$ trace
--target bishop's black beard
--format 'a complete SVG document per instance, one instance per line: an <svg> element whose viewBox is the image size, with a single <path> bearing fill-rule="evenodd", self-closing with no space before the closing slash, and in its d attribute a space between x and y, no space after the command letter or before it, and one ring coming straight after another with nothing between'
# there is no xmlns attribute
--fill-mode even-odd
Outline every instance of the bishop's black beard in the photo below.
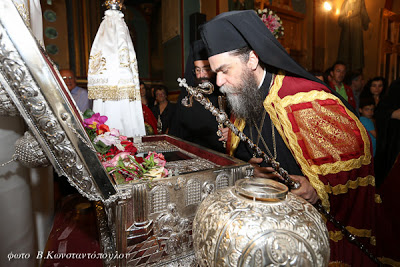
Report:
<svg viewBox="0 0 400 267"><path fill-rule="evenodd" d="M258 84L252 71L248 69L244 69L241 79L241 83L237 86L231 86L225 85L220 88L221 92L226 93L227 95L228 102L234 114L237 118L241 118L247 121L251 121L251 119L258 122L264 108L263 105L263 98L261 90L258 88ZM235 96L234 93L238 93Z"/></svg>

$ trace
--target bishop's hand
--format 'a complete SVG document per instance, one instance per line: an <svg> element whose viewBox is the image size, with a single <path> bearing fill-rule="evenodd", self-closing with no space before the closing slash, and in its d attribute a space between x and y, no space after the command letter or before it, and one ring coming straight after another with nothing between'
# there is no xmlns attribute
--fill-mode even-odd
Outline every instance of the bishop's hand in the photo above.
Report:
<svg viewBox="0 0 400 267"><path fill-rule="evenodd" d="M319 198L317 193L308 180L308 179L303 176L295 175L290 175L290 178L300 183L300 187L297 189L292 189L291 192L301 197L310 203L315 204ZM254 168L254 176L256 177L272 179L277 180L279 177L278 173L271 167L261 167L258 165L263 162L263 158L252 158L248 161Z"/></svg>
<svg viewBox="0 0 400 267"><path fill-rule="evenodd" d="M291 190L291 192L301 197L307 201L312 204L315 204L318 200L319 198L317 193L308 180L308 179L303 176L294 175L290 175L290 177L294 180L299 182L301 186L297 189L295 189Z"/></svg>
<svg viewBox="0 0 400 267"><path fill-rule="evenodd" d="M260 164L264 161L263 160L262 158L257 158L253 157L247 162L250 163L254 168L254 170L253 175L256 177L272 179L276 180L279 176L277 172L271 167L260 167L259 164Z"/></svg>

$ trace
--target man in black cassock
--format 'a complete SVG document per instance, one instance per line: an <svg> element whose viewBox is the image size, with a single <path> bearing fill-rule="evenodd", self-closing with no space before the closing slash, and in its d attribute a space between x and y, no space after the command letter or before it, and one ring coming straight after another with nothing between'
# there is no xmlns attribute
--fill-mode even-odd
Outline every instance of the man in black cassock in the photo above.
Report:
<svg viewBox="0 0 400 267"><path fill-rule="evenodd" d="M219 138L216 133L218 130L218 124L214 116L208 111L203 108L197 101L193 101L193 106L188 108L188 107L183 106L181 102L184 97L188 95L187 91L183 88L178 99L176 114L171 131L168 133L183 139L200 145L223 153L225 150L222 142L218 141ZM196 86L204 82L210 82L214 84L214 92L210 95L207 96L214 106L218 107L218 97L222 96L215 84L215 73L212 72L209 64L207 51L202 40L198 40L193 43L186 63L185 78L189 86Z"/></svg>
<svg viewBox="0 0 400 267"><path fill-rule="evenodd" d="M253 10L222 13L201 27L201 34L208 51L210 66L217 73L216 82L222 92L226 94L233 112L237 118L244 120L244 133L267 154L277 160L284 169L288 171L292 178L300 182L301 187L291 192L314 204L319 198L324 207L347 227L351 233L360 238L370 251L374 251L375 217L375 192L373 171L372 152L368 134L355 114L353 108L334 91L295 62L275 38ZM374 266L375 264L355 246L347 241L339 229L327 222L330 238L331 264L347 264L353 266ZM244 143L240 143L235 155L255 166L255 176L269 178L277 178L273 169L265 164L262 159L254 156L253 152Z"/></svg>

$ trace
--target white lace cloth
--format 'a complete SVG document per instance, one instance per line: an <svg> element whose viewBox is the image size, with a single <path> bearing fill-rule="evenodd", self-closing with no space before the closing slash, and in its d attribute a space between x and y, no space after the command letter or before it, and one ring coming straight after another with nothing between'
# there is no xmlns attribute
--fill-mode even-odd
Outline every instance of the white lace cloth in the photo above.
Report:
<svg viewBox="0 0 400 267"><path fill-rule="evenodd" d="M88 79L88 84L89 98L94 99L93 106L93 110L108 117L107 125L113 128L119 129L122 134L129 136L140 136L145 135L145 129L140 94L139 77L135 51L133 45L128 28L123 18L123 13L117 10L107 10L98 31L92 46L89 60Z"/></svg>

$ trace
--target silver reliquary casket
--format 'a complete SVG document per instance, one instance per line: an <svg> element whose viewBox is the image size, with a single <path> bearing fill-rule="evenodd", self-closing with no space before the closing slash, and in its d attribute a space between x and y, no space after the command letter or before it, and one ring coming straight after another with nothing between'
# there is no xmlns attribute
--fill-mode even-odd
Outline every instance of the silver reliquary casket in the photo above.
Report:
<svg viewBox="0 0 400 267"><path fill-rule="evenodd" d="M112 233L112 236L102 235L102 243L106 252L116 248L111 240L117 240L116 247L118 251L125 252L129 254L126 258L120 259L119 266L138 266L150 265L163 266L196 266L193 250L192 227L193 220L199 205L208 195L219 189L234 185L237 180L243 178L248 170L249 165L238 160L167 135L143 137L141 141L135 143L139 153L150 151L162 152L167 161L165 166L173 175L167 178L162 178L130 184L117 186L117 190L120 196L116 201L107 206L97 205L98 222L105 230L100 229L102 233ZM105 219L106 213L109 219Z"/></svg>
<svg viewBox="0 0 400 267"><path fill-rule="evenodd" d="M25 24L12 0L1 0L0 5L0 115L22 116L29 128L24 138L17 144L16 159L31 167L51 163L58 175L67 177L68 181L84 196L96 202L97 219L103 252L124 254L128 257L103 260L106 266L134 266L155 265L188 266L196 264L194 260L192 233L192 222L198 206L204 198L217 189L233 185L239 179L244 177L249 168L248 164L228 156L167 135L151 136L134 139L139 154L151 151L163 153L167 161L166 167L172 175L165 178L135 181L125 184L117 184L102 165L90 140L83 126L83 119L74 102L57 69Z"/></svg>

